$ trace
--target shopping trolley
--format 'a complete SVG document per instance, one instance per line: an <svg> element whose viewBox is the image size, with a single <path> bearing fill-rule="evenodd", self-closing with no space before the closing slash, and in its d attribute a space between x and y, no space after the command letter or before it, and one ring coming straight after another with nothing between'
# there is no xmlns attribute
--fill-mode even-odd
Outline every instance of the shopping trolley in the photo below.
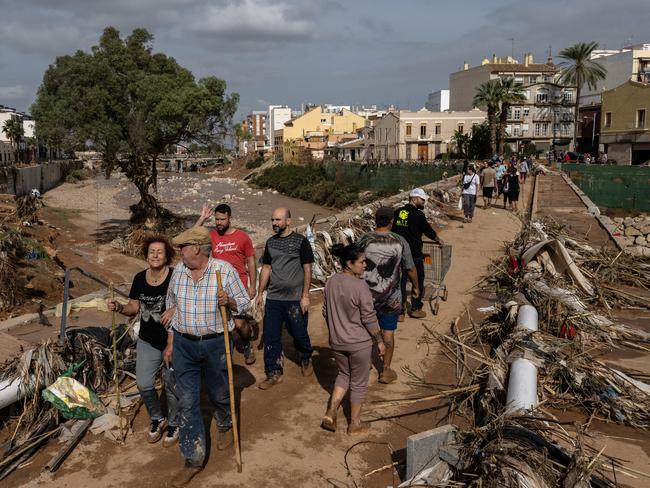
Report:
<svg viewBox="0 0 650 488"><path fill-rule="evenodd" d="M446 287L443 283L444 278L449 269L451 263L452 245L442 245L429 241L423 241L423 257L425 276L425 282L423 294L423 300L428 300L433 315L437 315L439 310L439 302L441 298L445 302L448 297L448 291Z"/></svg>

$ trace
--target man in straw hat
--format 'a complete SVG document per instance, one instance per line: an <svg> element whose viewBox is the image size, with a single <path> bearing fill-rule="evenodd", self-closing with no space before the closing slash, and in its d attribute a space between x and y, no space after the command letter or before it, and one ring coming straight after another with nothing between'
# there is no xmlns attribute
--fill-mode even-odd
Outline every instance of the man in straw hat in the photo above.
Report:
<svg viewBox="0 0 650 488"><path fill-rule="evenodd" d="M235 269L229 263L211 257L212 246L209 231L203 227L195 227L181 233L172 240L173 244L179 248L182 261L174 270L169 286L166 301L169 307L176 306L176 312L171 321L167 348L164 353L165 362L173 364L180 407L180 450L186 461L183 469L173 481L173 486L185 486L203 467L206 449L205 431L200 406L201 376L207 378L205 385L209 399L214 408L219 432L216 445L218 450L224 450L233 443L232 421L229 408L230 402L224 336L224 326L231 332L234 326L233 315L239 314L250 305L250 298ZM228 309L228 323L224 324L220 314L220 305ZM217 271L221 276L223 290L218 292Z"/></svg>

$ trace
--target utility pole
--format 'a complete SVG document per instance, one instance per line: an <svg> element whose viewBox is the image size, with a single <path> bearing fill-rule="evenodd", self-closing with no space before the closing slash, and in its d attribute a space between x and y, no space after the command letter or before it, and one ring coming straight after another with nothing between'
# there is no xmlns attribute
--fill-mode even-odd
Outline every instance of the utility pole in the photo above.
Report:
<svg viewBox="0 0 650 488"><path fill-rule="evenodd" d="M514 50L515 38L509 38L508 40L512 41L511 42L511 57L514 61Z"/></svg>

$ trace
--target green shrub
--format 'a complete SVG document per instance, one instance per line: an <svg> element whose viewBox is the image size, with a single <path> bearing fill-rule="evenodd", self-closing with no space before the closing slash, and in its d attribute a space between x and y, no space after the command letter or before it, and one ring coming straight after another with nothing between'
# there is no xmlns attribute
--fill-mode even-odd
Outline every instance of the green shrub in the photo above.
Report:
<svg viewBox="0 0 650 488"><path fill-rule="evenodd" d="M260 167L265 161L264 162L264 157L260 155L256 158L252 160L247 161L245 165L247 169L254 169Z"/></svg>
<svg viewBox="0 0 650 488"><path fill-rule="evenodd" d="M76 183L80 181L88 179L91 175L87 169L78 169L70 172L66 177L65 181L69 183Z"/></svg>

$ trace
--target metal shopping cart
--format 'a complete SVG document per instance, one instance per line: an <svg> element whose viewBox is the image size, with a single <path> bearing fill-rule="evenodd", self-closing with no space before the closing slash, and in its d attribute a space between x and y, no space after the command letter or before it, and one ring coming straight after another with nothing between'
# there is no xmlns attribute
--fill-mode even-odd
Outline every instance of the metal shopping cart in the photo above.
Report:
<svg viewBox="0 0 650 488"><path fill-rule="evenodd" d="M443 283L444 278L449 269L451 263L452 245L440 245L436 243L428 241L423 241L423 250L425 277L425 283L423 295L423 300L428 300L431 311L433 315L437 315L439 310L439 302L441 298L445 302L448 297L448 291L446 287Z"/></svg>

